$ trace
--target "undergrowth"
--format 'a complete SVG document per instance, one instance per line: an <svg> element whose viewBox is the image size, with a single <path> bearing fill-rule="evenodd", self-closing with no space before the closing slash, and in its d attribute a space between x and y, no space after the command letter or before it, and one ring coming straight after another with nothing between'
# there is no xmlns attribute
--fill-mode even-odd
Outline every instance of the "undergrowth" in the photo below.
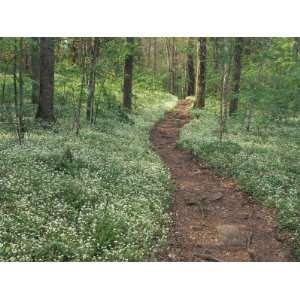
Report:
<svg viewBox="0 0 300 300"><path fill-rule="evenodd" d="M180 137L179 146L191 151L219 171L226 175L236 179L244 190L252 194L266 205L277 208L279 225L289 230L294 234L296 245L300 245L300 123L300 119L292 118L281 123L269 121L262 124L263 119L256 118L253 123L250 132L247 132L238 117L229 120L223 142L219 142L219 122L215 114L210 112L195 110L193 114L193 120L182 129Z"/></svg>
<svg viewBox="0 0 300 300"><path fill-rule="evenodd" d="M58 120L53 128L43 129L30 120L23 145L17 145L15 134L11 128L0 127L0 261L139 261L162 247L166 239L169 217L166 211L169 202L170 182L169 174L158 157L151 149L149 138L149 130L158 119L162 117L164 112L174 107L177 98L163 92L141 93L136 94L140 103L149 103L137 108L135 113L129 115L122 111L119 105L112 100L110 107L101 106L95 125L90 126L83 120L78 138L72 130L72 109L66 104L56 105ZM65 118L59 119L60 114Z"/></svg>

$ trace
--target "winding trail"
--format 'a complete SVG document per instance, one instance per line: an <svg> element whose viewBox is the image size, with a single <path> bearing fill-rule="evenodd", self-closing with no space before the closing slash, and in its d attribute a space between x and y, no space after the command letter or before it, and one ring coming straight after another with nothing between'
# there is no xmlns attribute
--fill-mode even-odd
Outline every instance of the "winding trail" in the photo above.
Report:
<svg viewBox="0 0 300 300"><path fill-rule="evenodd" d="M162 261L293 261L291 251L286 241L288 237L279 235L277 228L274 210L264 207L240 190L238 186L230 180L215 174L203 163L194 158L191 153L175 148L180 129L191 120L190 114L191 102L182 99L178 104L175 110L167 114L164 119L153 128L151 138L154 148L169 169L176 188L173 196L172 213L174 224L166 252L161 254L157 260Z"/></svg>

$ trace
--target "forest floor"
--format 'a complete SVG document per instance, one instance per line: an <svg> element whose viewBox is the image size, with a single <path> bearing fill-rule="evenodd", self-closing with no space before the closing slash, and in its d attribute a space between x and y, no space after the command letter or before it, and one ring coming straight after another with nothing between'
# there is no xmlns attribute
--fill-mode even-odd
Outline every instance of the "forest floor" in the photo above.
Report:
<svg viewBox="0 0 300 300"><path fill-rule="evenodd" d="M151 137L154 148L169 169L175 186L172 205L173 226L167 248L156 260L163 261L293 261L292 250L288 245L288 236L279 234L274 210L263 206L250 196L240 190L238 185L231 180L216 173L203 162L198 160L189 152L179 149L177 145L180 129L191 120L190 111L192 103L187 100L181 100L175 110L167 114L164 119L155 126Z"/></svg>

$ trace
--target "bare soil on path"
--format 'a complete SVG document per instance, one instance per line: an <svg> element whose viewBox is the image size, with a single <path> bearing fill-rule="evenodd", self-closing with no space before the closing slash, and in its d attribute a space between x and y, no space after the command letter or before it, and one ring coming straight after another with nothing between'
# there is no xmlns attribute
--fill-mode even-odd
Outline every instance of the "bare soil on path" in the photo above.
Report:
<svg viewBox="0 0 300 300"><path fill-rule="evenodd" d="M154 148L171 172L175 187L172 205L173 227L166 251L154 259L160 261L292 261L291 249L288 245L286 236L280 236L276 222L275 211L261 205L250 196L241 191L238 185L231 180L223 177L215 173L202 162L196 159L191 153L178 149L176 145L179 135L180 129L191 120L190 112L191 104L188 100L181 100L175 110L166 114L165 118L154 127L151 133L151 138Z"/></svg>

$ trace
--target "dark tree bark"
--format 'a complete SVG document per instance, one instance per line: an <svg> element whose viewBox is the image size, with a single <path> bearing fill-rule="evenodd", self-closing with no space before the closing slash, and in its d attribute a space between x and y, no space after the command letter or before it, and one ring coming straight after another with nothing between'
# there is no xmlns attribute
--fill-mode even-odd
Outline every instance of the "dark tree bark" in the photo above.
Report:
<svg viewBox="0 0 300 300"><path fill-rule="evenodd" d="M132 37L127 37L127 53L125 57L124 72L123 96L123 107L130 111L132 110L132 90L133 70L133 64L134 60L133 51L134 38Z"/></svg>
<svg viewBox="0 0 300 300"><path fill-rule="evenodd" d="M239 97L240 89L240 82L242 66L241 59L242 59L243 45L243 39L241 36L240 38L236 38L234 52L234 60L233 81L233 96L230 102L230 106L229 113L231 115L237 112L238 108Z"/></svg>
<svg viewBox="0 0 300 300"><path fill-rule="evenodd" d="M190 38L188 40L188 46L187 65L187 80L188 78L187 87L187 95L190 96L195 94L195 77L194 66L193 47L193 40L194 39Z"/></svg>
<svg viewBox="0 0 300 300"><path fill-rule="evenodd" d="M299 59L300 56L300 37L294 37L295 47L296 54Z"/></svg>
<svg viewBox="0 0 300 300"><path fill-rule="evenodd" d="M51 122L55 121L54 113L53 108L54 80L54 68L55 62L54 51L55 39L47 37L48 38L40 38L40 96L38 108L36 115L36 118L41 119L45 121Z"/></svg>
<svg viewBox="0 0 300 300"><path fill-rule="evenodd" d="M206 43L206 38L201 36L198 40L198 63L197 70L196 89L195 106L200 109L205 107L205 103L206 83L206 56L207 52Z"/></svg>
<svg viewBox="0 0 300 300"><path fill-rule="evenodd" d="M16 116L16 130L19 144L21 144L24 137L25 128L23 122L23 83L24 85L23 78L23 69L24 57L23 38L19 38L19 50L18 52L17 38L15 38L14 49L13 75L14 93L15 114ZM17 71L19 74L19 79L17 76Z"/></svg>
<svg viewBox="0 0 300 300"><path fill-rule="evenodd" d="M35 37L32 38L31 55L31 69L32 89L32 103L38 104L39 103L40 83L40 61L39 42L39 38Z"/></svg>
<svg viewBox="0 0 300 300"><path fill-rule="evenodd" d="M23 122L23 112L24 92L24 87L23 89L24 83L23 77L24 61L24 51L23 38L21 37L19 41L19 52L20 50L19 57L19 123L21 132L24 133L25 130Z"/></svg>
<svg viewBox="0 0 300 300"><path fill-rule="evenodd" d="M99 53L99 49L100 39L96 37L95 36L94 41L92 48L92 56L91 60L89 77L88 86L87 110L87 114L86 116L88 121L92 123L94 111L94 95L95 91L96 73L96 66L97 60Z"/></svg>

